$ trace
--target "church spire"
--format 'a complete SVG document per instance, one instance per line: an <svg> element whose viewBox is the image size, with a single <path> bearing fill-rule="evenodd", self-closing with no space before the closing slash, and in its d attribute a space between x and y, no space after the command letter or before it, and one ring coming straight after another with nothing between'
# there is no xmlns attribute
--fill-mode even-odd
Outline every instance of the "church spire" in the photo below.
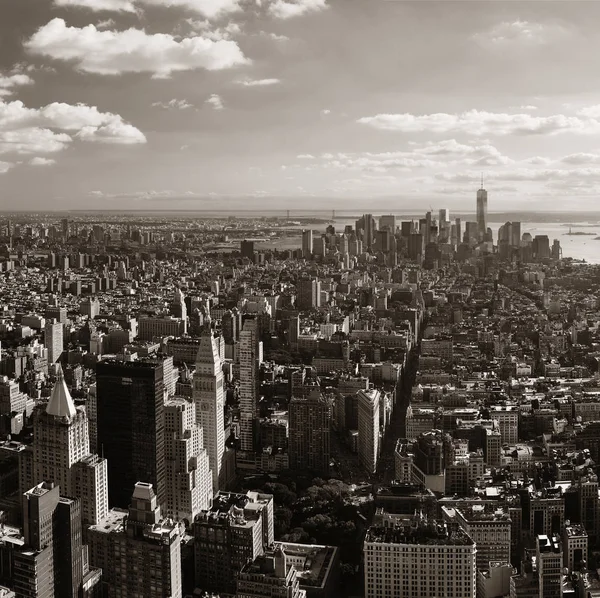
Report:
<svg viewBox="0 0 600 598"><path fill-rule="evenodd" d="M54 416L71 418L76 415L76 408L66 384L61 366L59 364L57 375L57 381L54 387L46 409L46 413Z"/></svg>

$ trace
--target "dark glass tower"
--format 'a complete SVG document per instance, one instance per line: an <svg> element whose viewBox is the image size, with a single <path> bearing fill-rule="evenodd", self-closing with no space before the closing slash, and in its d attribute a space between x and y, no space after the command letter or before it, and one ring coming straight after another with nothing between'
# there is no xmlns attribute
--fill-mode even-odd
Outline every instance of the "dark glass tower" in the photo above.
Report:
<svg viewBox="0 0 600 598"><path fill-rule="evenodd" d="M164 382L162 361L149 359L129 362L113 361L100 362L97 366L97 423L98 449L108 461L109 504L113 507L128 508L131 498L131 489L138 482L150 483L155 488L159 503L163 505L165 496L164 490L165 474L164 451Z"/></svg>

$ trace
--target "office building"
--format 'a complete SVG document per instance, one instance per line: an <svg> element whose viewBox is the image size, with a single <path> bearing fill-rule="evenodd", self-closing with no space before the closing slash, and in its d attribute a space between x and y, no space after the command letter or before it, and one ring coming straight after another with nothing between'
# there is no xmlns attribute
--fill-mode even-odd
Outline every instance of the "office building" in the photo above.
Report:
<svg viewBox="0 0 600 598"><path fill-rule="evenodd" d="M173 299L170 306L170 312L172 316L182 321L183 323L183 335L187 334L187 324L188 320L187 315L187 307L185 301L185 297L181 289L177 288L175 291Z"/></svg>
<svg viewBox="0 0 600 598"><path fill-rule="evenodd" d="M172 398L165 403L165 502L164 515L177 521L184 521L188 527L200 511L209 508L212 501L213 489L213 479L209 464L209 456L203 445L203 430L196 420L196 407L193 401L185 398Z"/></svg>
<svg viewBox="0 0 600 598"><path fill-rule="evenodd" d="M297 297L296 304L298 309L304 311L309 311L320 307L321 301L321 283L318 279L300 278L297 282Z"/></svg>
<svg viewBox="0 0 600 598"><path fill-rule="evenodd" d="M97 424L98 446L101 453L108 461L109 502L111 506L126 508L130 502L131 490L139 480L149 483L155 488L159 504L164 504L165 495L164 408L165 396L163 362L159 360L146 359L128 362L109 360L97 364Z"/></svg>
<svg viewBox="0 0 600 598"><path fill-rule="evenodd" d="M562 579L563 562L562 547L558 536L538 535L536 539L536 559L538 574L538 578L539 598L561 598L563 594Z"/></svg>
<svg viewBox="0 0 600 598"><path fill-rule="evenodd" d="M178 337L183 336L186 332L187 322L180 318L170 317L155 318L147 317L143 317L139 319L138 332L138 340L151 341L156 338L160 338L169 336Z"/></svg>
<svg viewBox="0 0 600 598"><path fill-rule="evenodd" d="M223 484L221 476L225 451L225 427L224 418L225 400L224 380L218 342L211 332L205 332L201 338L196 357L196 367L193 377L193 396L196 409L196 420L203 430L204 442L204 447L208 453L210 468L212 472L212 485L215 492L221 488Z"/></svg>
<svg viewBox="0 0 600 598"><path fill-rule="evenodd" d="M388 215L382 215L379 220L379 230L386 230L390 231L393 235L396 231L396 216L392 214Z"/></svg>
<svg viewBox="0 0 600 598"><path fill-rule="evenodd" d="M179 524L161 516L161 509L151 484L139 482L134 485L134 490L130 506L127 512L111 510L104 520L88 530L90 553L90 559L93 565L102 569L104 593L108 598L182 598L181 537Z"/></svg>
<svg viewBox="0 0 600 598"><path fill-rule="evenodd" d="M579 571L584 561L587 561L588 549L588 535L584 527L578 524L568 524L563 527L561 534L563 557L563 566L571 571Z"/></svg>
<svg viewBox="0 0 600 598"><path fill-rule="evenodd" d="M362 467L369 473L374 473L376 470L380 449L380 392L376 390L360 390L358 393L358 447L359 461Z"/></svg>
<svg viewBox="0 0 600 598"><path fill-rule="evenodd" d="M91 598L98 595L101 571L89 567L87 546L82 544L82 530L79 500L60 496L60 486L44 482L25 492L22 498L23 508L23 539L16 549L3 555L4 559L12 560L10 564L4 560L3 565L12 567L13 577L12 581L16 596L21 597Z"/></svg>
<svg viewBox="0 0 600 598"><path fill-rule="evenodd" d="M289 459L290 469L312 471L324 476L329 476L331 408L326 399L322 396L320 388L316 387L310 391L306 397L293 397L289 404Z"/></svg>
<svg viewBox="0 0 600 598"><path fill-rule="evenodd" d="M479 241L483 241L487 233L487 219L488 199L487 192L483 187L483 178L482 176L481 187L477 192L476 212L477 222L477 233Z"/></svg>
<svg viewBox="0 0 600 598"><path fill-rule="evenodd" d="M240 337L240 433L241 447L242 451L252 452L256 449L255 431L258 414L260 355L261 351L258 333L257 318L245 320Z"/></svg>
<svg viewBox="0 0 600 598"><path fill-rule="evenodd" d="M240 247L241 257L246 258L254 262L255 256L255 250L253 241L246 240L242 240Z"/></svg>
<svg viewBox="0 0 600 598"><path fill-rule="evenodd" d="M194 521L195 563L195 585L202 590L212 592L235 593L237 575L247 563L253 562L264 553L265 549L273 544L274 538L273 499L271 495L252 492L244 494L220 493L215 496L212 508L199 514Z"/></svg>
<svg viewBox="0 0 600 598"><path fill-rule="evenodd" d="M302 257L309 260L312 255L313 251L313 230L302 230Z"/></svg>
<svg viewBox="0 0 600 598"><path fill-rule="evenodd" d="M365 598L412 598L417 597L476 598L476 546L472 539L462 530L456 526L448 526L436 521L417 518L407 521L399 519L370 527L366 535L363 548L364 556Z"/></svg>
<svg viewBox="0 0 600 598"><path fill-rule="evenodd" d="M48 351L48 365L53 364L59 361L63 352L63 325L59 322L53 319L54 320L47 321L44 328L44 343Z"/></svg>
<svg viewBox="0 0 600 598"><path fill-rule="evenodd" d="M31 458L22 460L31 462L30 468L22 467L20 471L20 487L24 492L26 488L48 481L60 486L64 495L79 499L81 503L81 516L83 523L87 525L95 523L107 513L108 505L107 460L90 453L87 413L83 407L76 408L67 387L61 370L59 370L58 379L54 387L48 404L38 406L33 413L34 435L32 449L25 449Z"/></svg>

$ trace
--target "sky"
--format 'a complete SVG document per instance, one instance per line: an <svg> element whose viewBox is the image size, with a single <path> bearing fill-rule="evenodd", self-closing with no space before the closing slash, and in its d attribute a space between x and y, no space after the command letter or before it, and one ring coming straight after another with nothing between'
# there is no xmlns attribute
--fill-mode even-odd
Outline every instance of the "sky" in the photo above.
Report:
<svg viewBox="0 0 600 598"><path fill-rule="evenodd" d="M516 210L584 211L598 208L600 185L600 86L598 74L600 3L587 1L397 0L0 0L0 210L232 209L275 209L402 210L446 207L458 211L473 210L482 174L489 194L489 211Z"/></svg>

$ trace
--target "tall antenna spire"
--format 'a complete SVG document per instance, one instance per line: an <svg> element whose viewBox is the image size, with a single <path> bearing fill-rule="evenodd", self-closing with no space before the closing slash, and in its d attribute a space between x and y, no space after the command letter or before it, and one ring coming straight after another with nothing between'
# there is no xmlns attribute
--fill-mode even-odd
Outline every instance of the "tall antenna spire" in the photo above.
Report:
<svg viewBox="0 0 600 598"><path fill-rule="evenodd" d="M483 173L482 171L481 176L481 189L483 189L484 188Z"/></svg>

